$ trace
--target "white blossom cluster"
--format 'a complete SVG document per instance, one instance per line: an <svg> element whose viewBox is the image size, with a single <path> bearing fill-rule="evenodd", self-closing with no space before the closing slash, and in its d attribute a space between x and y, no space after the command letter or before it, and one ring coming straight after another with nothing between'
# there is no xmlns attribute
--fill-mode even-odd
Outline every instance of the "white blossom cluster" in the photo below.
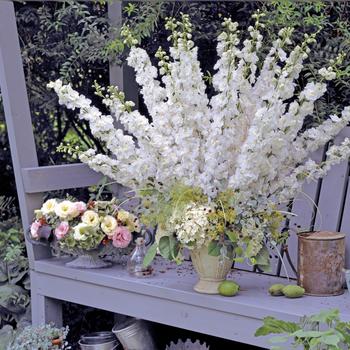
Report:
<svg viewBox="0 0 350 350"><path fill-rule="evenodd" d="M217 93L209 100L197 55L197 49L192 41L191 26L187 16L183 15L182 21L169 20L167 26L172 32L169 38L173 43L168 55L161 48L157 53L159 68L153 66L147 52L141 48L132 47L128 59L128 64L135 69L137 81L152 120L132 109L132 103L124 101L124 97L117 89L106 94L103 101L110 109L112 116L102 114L89 100L58 80L49 84L58 94L60 103L71 109L78 109L80 118L89 121L92 133L106 144L112 156L96 154L95 150L89 150L80 156L81 160L95 170L135 190L152 185L166 192L175 182L201 188L209 198L215 198L218 193L232 187L244 200L261 197L261 201L287 201L296 195L305 180L316 179L325 175L330 166L348 157L350 152L349 140L329 148L326 161L319 165L310 159L311 153L331 140L350 121L350 107L346 107L340 117L333 115L320 125L303 131L304 118L313 113L315 103L326 91L326 80L336 78L332 68L320 69L321 81L309 81L300 93L296 92L296 81L310 52L309 44L315 41L314 36L305 35L305 41L290 50L292 29L288 28L280 30L279 36L262 62L260 51L263 39L258 16L254 27L249 27L249 37L241 43L237 24L228 19L223 22L223 31L218 37L217 49L218 57L212 84ZM115 120L121 124L122 128L115 127Z"/></svg>
<svg viewBox="0 0 350 350"><path fill-rule="evenodd" d="M186 207L184 211L184 215L179 217L175 215L169 219L169 223L173 228L174 232L176 232L176 236L179 242L185 246L190 249L200 248L204 245L208 243L208 238L207 231L209 228L208 212L209 214L210 207L193 204L191 204Z"/></svg>

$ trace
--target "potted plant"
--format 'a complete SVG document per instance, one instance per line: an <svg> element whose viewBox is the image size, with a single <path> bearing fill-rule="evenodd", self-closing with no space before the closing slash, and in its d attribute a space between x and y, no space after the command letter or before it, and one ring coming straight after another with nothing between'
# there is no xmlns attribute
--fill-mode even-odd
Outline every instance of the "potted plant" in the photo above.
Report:
<svg viewBox="0 0 350 350"><path fill-rule="evenodd" d="M299 322L288 322L270 317L264 318L263 325L256 331L255 336L265 336L273 334L280 334L282 335L271 338L271 343L278 344L286 344L285 346L275 345L270 349L291 349L291 344L295 349L302 347L306 350L348 349L350 345L350 322L341 322L339 315L339 310L334 309L332 310L323 310L318 314L301 318Z"/></svg>
<svg viewBox="0 0 350 350"><path fill-rule="evenodd" d="M50 324L46 324L38 327L28 326L23 329L18 331L14 333L13 339L8 346L7 350L31 350L35 349L42 350L50 350L69 349L66 339L68 332L68 327L64 328L58 328Z"/></svg>
<svg viewBox="0 0 350 350"><path fill-rule="evenodd" d="M136 46L136 40L128 27L121 28L125 44L131 46L128 62L136 71L136 80L141 86L141 93L152 119L140 114L116 87L103 88L96 84L96 92L124 128L116 128L111 116L102 114L89 100L59 80L48 84L58 95L60 103L71 109L78 109L80 118L88 120L94 135L104 142L114 157L98 154L92 149L80 153L80 160L96 170L132 189L142 198L143 216L145 223L158 223L158 239L148 255L153 257L158 248L162 255L176 261L182 261L181 247L207 249L211 256L219 254L222 260L231 258L230 251L234 252L235 259L247 259L252 264L259 264L268 268L268 247L279 254L278 245L286 237L277 230L285 212L279 210L280 204L288 204L301 190L304 182L317 179L325 175L331 166L348 158L350 154L350 140L346 139L340 144L329 147L326 160L318 164L310 158L310 154L328 142L346 126L350 119L350 106L344 109L341 116L332 115L319 125L304 129L303 124L306 117L313 113L314 103L325 93L328 81L336 78L344 56L340 55L326 67L319 70L318 75L298 89L296 82L317 34L305 35L304 42L290 48L293 29L285 28L280 31L269 52L262 57L259 51L263 40L263 26L260 19L265 14L258 12L254 15L255 25L248 28L248 37L241 42L237 24L225 17L217 46L218 60L215 66L216 73L209 79L216 93L210 99L206 93L206 85L197 56L198 49L192 40L192 26L187 15L182 13L180 21L170 17L166 24L171 45L168 53L160 47L156 54L159 69L153 66L146 51ZM184 237L192 228L191 239Z"/></svg>
<svg viewBox="0 0 350 350"><path fill-rule="evenodd" d="M115 198L109 201L90 201L86 203L80 201L62 200L53 198L46 201L39 210L35 211L36 218L33 222L30 229L30 235L32 239L37 240L43 239L52 241L54 247L63 252L77 256L75 260L68 262L67 266L83 268L97 268L110 266L110 262L103 261L99 255L105 255L109 249L114 249L125 250L133 240L133 235L140 232L140 225L138 220L134 215L118 206Z"/></svg>
<svg viewBox="0 0 350 350"><path fill-rule="evenodd" d="M232 261L243 261L245 255L250 257L250 261L265 271L269 271L269 254L267 248L261 246L262 239L253 226L250 232L244 230L247 220L261 223L259 227L261 235L271 235L276 242L282 241L284 236L280 234L279 228L282 217L281 213L272 206L269 211L256 212L248 217L247 214L239 211L241 206L232 190L222 192L209 202L207 197L200 188L195 188L177 184L165 196L158 192L157 202L152 205L152 211L143 215L142 220L149 225L158 223L159 227L156 243L149 250L144 263L149 264L158 250L164 258L181 263L184 257L183 249L189 250L193 264L199 276L199 282L194 286L195 290L202 293L217 294L219 285L226 277L232 266Z"/></svg>

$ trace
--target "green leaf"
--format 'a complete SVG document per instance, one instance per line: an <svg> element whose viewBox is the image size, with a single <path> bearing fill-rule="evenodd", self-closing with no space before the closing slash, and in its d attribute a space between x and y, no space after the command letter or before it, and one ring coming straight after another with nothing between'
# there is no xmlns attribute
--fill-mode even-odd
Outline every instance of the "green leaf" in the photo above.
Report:
<svg viewBox="0 0 350 350"><path fill-rule="evenodd" d="M226 233L231 242L236 243L238 240L237 233L233 231L230 231L226 232Z"/></svg>
<svg viewBox="0 0 350 350"><path fill-rule="evenodd" d="M288 341L290 337L291 336L276 336L278 337L274 337L270 339L269 340L270 343L284 343Z"/></svg>
<svg viewBox="0 0 350 350"><path fill-rule="evenodd" d="M334 335L325 335L320 337L319 339L321 344L331 345L334 346L338 346L341 341L343 340L341 336L337 334L332 334Z"/></svg>
<svg viewBox="0 0 350 350"><path fill-rule="evenodd" d="M297 330L297 331L293 333L293 336L300 338L317 338L322 336L323 332L319 331L311 331L313 330L307 331L301 330Z"/></svg>
<svg viewBox="0 0 350 350"><path fill-rule="evenodd" d="M220 254L220 245L215 241L211 241L208 246L208 254L212 256L219 256Z"/></svg>
<svg viewBox="0 0 350 350"><path fill-rule="evenodd" d="M255 258L256 260L256 264L262 271L267 272L271 272L271 266L270 262L269 253L268 249L265 247L263 247Z"/></svg>
<svg viewBox="0 0 350 350"><path fill-rule="evenodd" d="M277 334L286 333L290 334L300 330L300 326L297 324L292 322L288 322L280 320L278 320L273 317L270 316L263 319L263 326L257 329L255 336L263 336L271 334Z"/></svg>
<svg viewBox="0 0 350 350"><path fill-rule="evenodd" d="M238 246L236 247L235 247L234 251L236 256L242 257L240 256L242 256L244 252L242 247Z"/></svg>
<svg viewBox="0 0 350 350"><path fill-rule="evenodd" d="M261 265L257 264L258 268L260 268L263 272L268 273L268 272L272 272L272 269L270 264L268 265Z"/></svg>
<svg viewBox="0 0 350 350"><path fill-rule="evenodd" d="M269 251L268 250L266 247L263 247L256 256L255 258L256 258L257 265L270 265Z"/></svg>
<svg viewBox="0 0 350 350"><path fill-rule="evenodd" d="M331 309L329 310L323 310L319 313L310 317L309 320L312 322L329 323L336 320L339 320L339 310L337 309Z"/></svg>
<svg viewBox="0 0 350 350"><path fill-rule="evenodd" d="M173 236L163 236L159 241L159 250L161 255L166 259L170 260L174 260L177 255L179 250L179 246L176 240Z"/></svg>
<svg viewBox="0 0 350 350"><path fill-rule="evenodd" d="M144 258L143 265L145 267L149 266L155 257L156 255L158 246L156 242L148 249L148 250Z"/></svg>

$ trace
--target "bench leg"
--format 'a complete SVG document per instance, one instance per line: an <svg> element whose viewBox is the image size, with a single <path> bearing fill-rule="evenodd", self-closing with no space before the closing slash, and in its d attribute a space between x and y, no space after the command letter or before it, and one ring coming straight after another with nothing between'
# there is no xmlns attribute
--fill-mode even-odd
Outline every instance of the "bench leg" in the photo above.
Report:
<svg viewBox="0 0 350 350"><path fill-rule="evenodd" d="M32 292L31 302L32 322L33 326L37 326L41 324L53 322L57 327L62 327L62 310L61 301L43 296Z"/></svg>

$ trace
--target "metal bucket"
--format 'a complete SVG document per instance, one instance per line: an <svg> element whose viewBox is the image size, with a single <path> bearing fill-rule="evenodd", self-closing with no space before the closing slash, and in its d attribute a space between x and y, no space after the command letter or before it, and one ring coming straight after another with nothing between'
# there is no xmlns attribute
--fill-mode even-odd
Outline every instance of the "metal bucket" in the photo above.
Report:
<svg viewBox="0 0 350 350"><path fill-rule="evenodd" d="M114 326L112 331L117 337L124 349L125 350L152 350L156 349L151 335L149 331L147 323L145 321L138 319L132 318L122 323L118 323Z"/></svg>
<svg viewBox="0 0 350 350"><path fill-rule="evenodd" d="M80 347L81 350L116 350L119 348L119 344L116 340L114 341L109 342L105 343L91 344L84 343L81 339L78 343Z"/></svg>
<svg viewBox="0 0 350 350"><path fill-rule="evenodd" d="M96 332L92 333L83 335L78 343L81 349L82 350L114 350L118 349L120 345L115 336L112 332Z"/></svg>
<svg viewBox="0 0 350 350"><path fill-rule="evenodd" d="M298 284L305 289L305 294L317 296L331 296L343 294L343 284L344 282L343 271L345 263L345 235L337 232L320 231L318 232L310 232L298 235Z"/></svg>

